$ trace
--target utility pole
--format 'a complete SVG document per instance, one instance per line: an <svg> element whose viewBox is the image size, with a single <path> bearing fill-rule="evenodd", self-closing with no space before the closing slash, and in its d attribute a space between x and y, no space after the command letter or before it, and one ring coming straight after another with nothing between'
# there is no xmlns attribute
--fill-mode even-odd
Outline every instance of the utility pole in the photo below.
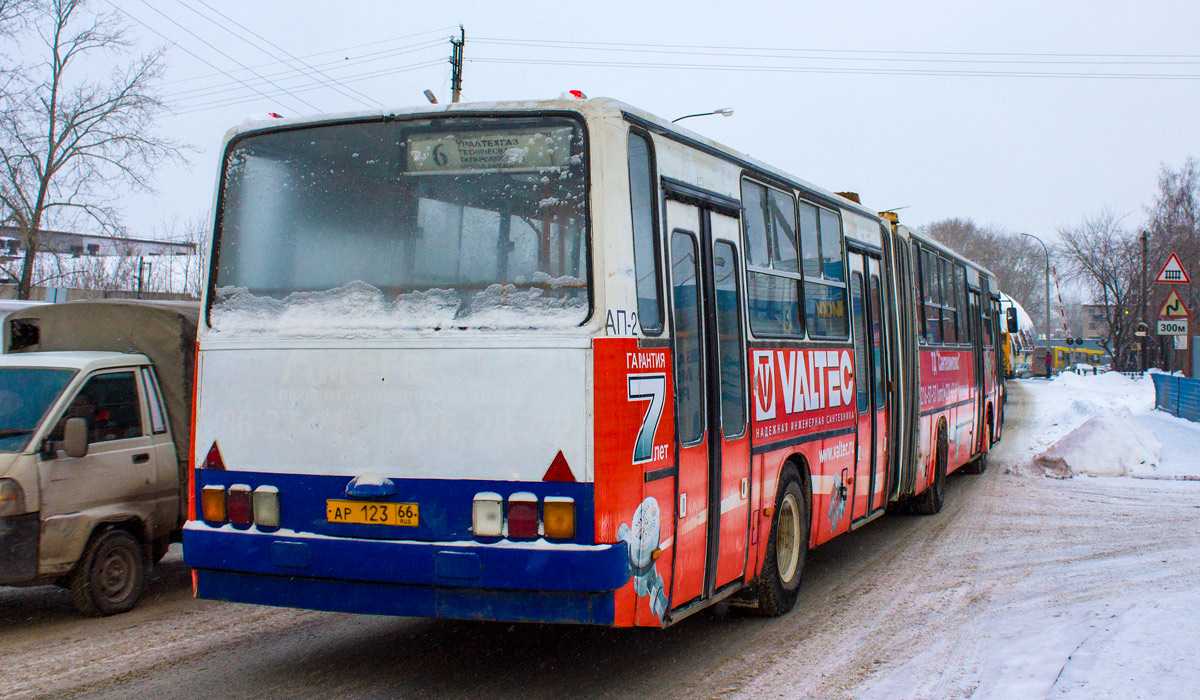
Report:
<svg viewBox="0 0 1200 700"><path fill-rule="evenodd" d="M1139 324L1146 324L1145 312L1146 308L1146 283L1148 235L1148 231L1143 230L1141 236L1141 251L1142 263L1141 268L1140 291ZM1141 339L1141 369L1144 374L1147 369L1147 346L1151 335L1147 324L1146 336Z"/></svg>
<svg viewBox="0 0 1200 700"><path fill-rule="evenodd" d="M1046 354L1050 356L1052 352L1050 339L1051 331L1051 326L1050 295L1049 297L1050 286L1049 282L1050 276L1050 265L1047 246L1039 237L1026 233L1022 233L1021 235L1031 238L1038 242L1043 248L1045 256L1045 302L1046 306L1045 317L1046 345Z"/></svg>
<svg viewBox="0 0 1200 700"><path fill-rule="evenodd" d="M452 54L450 60L452 68L451 88L452 92L452 103L460 103L462 83L463 61L463 50L465 43L465 29L460 24L460 39L451 38L450 42L452 46Z"/></svg>

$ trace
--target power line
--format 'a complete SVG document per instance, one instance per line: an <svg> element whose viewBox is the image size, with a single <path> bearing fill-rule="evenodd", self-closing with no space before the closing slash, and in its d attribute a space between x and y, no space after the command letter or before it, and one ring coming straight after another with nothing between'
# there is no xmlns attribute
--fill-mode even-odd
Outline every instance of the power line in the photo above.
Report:
<svg viewBox="0 0 1200 700"><path fill-rule="evenodd" d="M311 75L318 75L326 81L326 85L344 96L354 100L364 106L370 107L372 102L377 106L383 106L380 102L356 90L343 86L335 80L289 52L285 49L216 9L203 0L195 0L201 5L222 18L284 54L308 70ZM181 0L176 0L176 2L217 25L226 31L258 49L269 56L276 57L254 42L250 41L236 32L204 15Z"/></svg>
<svg viewBox="0 0 1200 700"><path fill-rule="evenodd" d="M445 58L436 59L406 66L367 73L351 78L344 79L343 82L353 83L393 74L407 72L435 66L441 66L445 64ZM207 103L188 105L171 111L172 116L181 116L217 108L235 105L245 101L240 97L228 99ZM301 93L319 89L324 86L318 84L293 90Z"/></svg>
<svg viewBox="0 0 1200 700"><path fill-rule="evenodd" d="M801 56L766 52L771 51L798 51L815 52L819 50L795 49L732 49L724 51L702 47L680 48L632 48L617 46L580 46L551 41L478 39L477 43L491 45L623 53L739 57L763 59L788 59L805 58L809 60L900 63L941 63L1027 65L1124 65L1135 66L1168 65L1199 65L1200 60L1074 60L1034 60L1023 58L906 58L902 57L842 55ZM1200 55L1186 58L1200 59Z"/></svg>
<svg viewBox="0 0 1200 700"><path fill-rule="evenodd" d="M117 5L111 0L105 0L109 5L129 18L158 36L171 45L176 47L198 60L228 77L232 80L239 83L266 99L267 96L256 88L247 84L240 79L225 71L216 65L187 48L179 44L164 34Z"/></svg>
<svg viewBox="0 0 1200 700"><path fill-rule="evenodd" d="M429 34L443 34L457 27L451 26L387 39L317 52L301 56L302 59L307 59L336 54L344 54L348 51L365 47L391 43ZM169 85L197 81L228 74L221 72L163 82L162 84ZM253 65L252 68L264 68L287 63L279 60ZM418 43L441 43L445 36L436 39ZM363 54L364 57L388 52L384 51ZM407 44L397 48L406 48L417 44Z"/></svg>
<svg viewBox="0 0 1200 700"><path fill-rule="evenodd" d="M379 52L380 55L362 59L349 61L341 60L315 64L318 68L343 69L359 65L383 60L406 54L418 52L442 45L442 40L439 39L415 45L411 48ZM238 81L199 87L168 94L164 96L167 100L183 100L208 97L235 90L245 87L246 83ZM268 74L266 76L284 80L291 80L296 78L301 71L292 69Z"/></svg>
<svg viewBox="0 0 1200 700"><path fill-rule="evenodd" d="M262 76L247 66L215 46L155 7L145 0L136 0L164 18L169 22L232 62L263 80ZM320 108L304 99L292 94L285 89L284 92L301 103L317 111L321 111ZM271 85L276 85L272 81Z"/></svg>
<svg viewBox="0 0 1200 700"><path fill-rule="evenodd" d="M845 68L801 66L692 63L636 62L530 59L491 57L476 57L467 61L483 63L581 66L624 68L695 69L753 72L872 75L988 77L1116 79L1194 80L1200 78L1200 74L1166 73L1115 73L977 70L940 70L928 68Z"/></svg>
<svg viewBox="0 0 1200 700"><path fill-rule="evenodd" d="M822 49L787 47L735 46L613 42L600 42L532 39L516 39L501 37L484 37L473 39L477 42L500 42L538 46L554 46L572 48L597 47L628 47L658 49L691 49L729 51L762 51L800 53L855 54L870 55L918 55L941 56L990 56L1068 58L1178 58L1200 59L1200 54L1139 54L1087 53L1020 52L942 51L864 49Z"/></svg>

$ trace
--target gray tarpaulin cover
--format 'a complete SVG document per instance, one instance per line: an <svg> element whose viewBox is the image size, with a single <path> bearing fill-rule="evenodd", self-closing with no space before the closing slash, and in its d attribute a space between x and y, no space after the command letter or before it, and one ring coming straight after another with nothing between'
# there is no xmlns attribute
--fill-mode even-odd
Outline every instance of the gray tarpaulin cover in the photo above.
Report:
<svg viewBox="0 0 1200 700"><path fill-rule="evenodd" d="M4 352L99 351L138 353L146 355L153 362L168 413L179 462L181 484L186 484L189 447L195 348L200 303L110 299L106 300L88 300L35 306L11 312L4 320ZM31 326L37 329L34 336Z"/></svg>

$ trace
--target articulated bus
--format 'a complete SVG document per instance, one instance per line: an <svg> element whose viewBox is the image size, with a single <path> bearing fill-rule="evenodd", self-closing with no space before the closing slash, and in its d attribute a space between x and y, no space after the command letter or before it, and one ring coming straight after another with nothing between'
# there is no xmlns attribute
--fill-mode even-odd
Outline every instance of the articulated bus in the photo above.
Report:
<svg viewBox="0 0 1200 700"><path fill-rule="evenodd" d="M630 106L608 99L443 105L410 111L254 122L230 132L225 145L197 354L192 517L185 529L185 553L198 597L325 610L432 617L662 627L723 599L778 615L794 606L808 550L906 504L928 514L941 508L947 474L965 465L980 467L999 431L1003 389L996 371L996 284L990 273L889 218Z"/></svg>

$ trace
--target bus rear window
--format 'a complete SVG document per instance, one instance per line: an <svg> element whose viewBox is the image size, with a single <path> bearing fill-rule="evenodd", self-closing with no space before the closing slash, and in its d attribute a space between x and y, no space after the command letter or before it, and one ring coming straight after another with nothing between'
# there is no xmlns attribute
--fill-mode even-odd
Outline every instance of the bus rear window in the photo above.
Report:
<svg viewBox="0 0 1200 700"><path fill-rule="evenodd" d="M225 166L210 298L212 327L240 332L334 334L351 328L357 334L403 329L571 327L582 323L589 315L587 219L583 129L572 118L460 118L332 124L252 135L231 144Z"/></svg>

